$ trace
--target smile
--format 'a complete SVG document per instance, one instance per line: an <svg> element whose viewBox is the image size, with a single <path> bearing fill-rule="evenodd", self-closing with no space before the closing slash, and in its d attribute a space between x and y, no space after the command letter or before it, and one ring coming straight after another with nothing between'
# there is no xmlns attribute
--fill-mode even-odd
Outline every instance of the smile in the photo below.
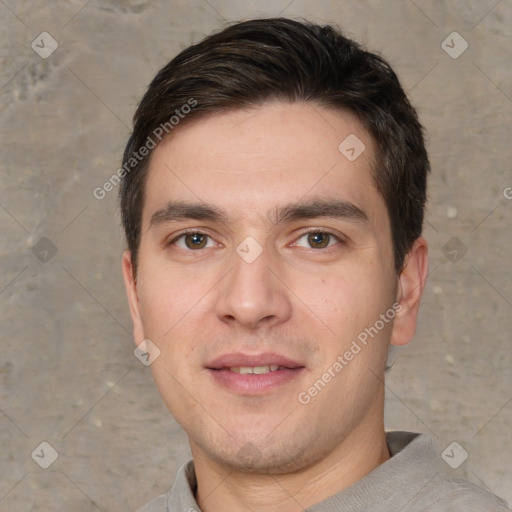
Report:
<svg viewBox="0 0 512 512"><path fill-rule="evenodd" d="M260 375L276 371L281 369L285 369L285 367L277 365L268 365L264 366L260 366L248 367L250 366L233 367L227 368L232 372L238 373L243 375L250 374Z"/></svg>

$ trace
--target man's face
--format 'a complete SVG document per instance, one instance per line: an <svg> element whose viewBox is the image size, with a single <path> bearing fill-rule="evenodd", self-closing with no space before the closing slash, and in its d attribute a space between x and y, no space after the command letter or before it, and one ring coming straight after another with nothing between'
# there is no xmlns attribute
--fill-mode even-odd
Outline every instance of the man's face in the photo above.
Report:
<svg viewBox="0 0 512 512"><path fill-rule="evenodd" d="M255 109L230 112L178 127L172 137L157 147L152 156L146 187L136 285L131 279L130 255L125 253L124 270L130 298L136 344L148 338L162 351L151 367L158 389L170 411L188 434L195 459L205 458L236 468L271 473L301 469L330 454L357 432L361 435L380 425L383 397L382 379L393 323L394 306L399 288L394 268L391 231L385 203L377 191L369 170L376 157L371 139L353 115L308 104L271 103ZM339 144L353 134L366 146L361 155L351 161L360 148L339 150Z"/></svg>

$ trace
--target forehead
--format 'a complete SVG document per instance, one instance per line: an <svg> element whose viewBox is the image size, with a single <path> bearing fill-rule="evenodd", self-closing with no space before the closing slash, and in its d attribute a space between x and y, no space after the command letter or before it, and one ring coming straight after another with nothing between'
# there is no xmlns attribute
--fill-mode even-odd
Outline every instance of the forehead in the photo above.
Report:
<svg viewBox="0 0 512 512"><path fill-rule="evenodd" d="M151 158L146 186L143 222L146 227L153 211L174 200L218 204L240 218L249 216L249 212L267 213L276 206L311 197L349 201L372 215L385 214L385 206L371 176L371 170L375 160L374 144L359 120L352 113L329 109L310 103L286 103L276 102L255 108L233 111L192 121L177 129L155 149Z"/></svg>

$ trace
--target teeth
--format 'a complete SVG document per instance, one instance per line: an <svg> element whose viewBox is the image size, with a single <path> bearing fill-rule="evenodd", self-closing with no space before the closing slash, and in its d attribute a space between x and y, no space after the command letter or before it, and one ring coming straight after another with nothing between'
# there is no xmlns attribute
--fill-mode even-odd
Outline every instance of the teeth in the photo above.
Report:
<svg viewBox="0 0 512 512"><path fill-rule="evenodd" d="M230 367L230 371L243 375L248 374L254 374L259 375L264 374L275 371L279 369L279 365L266 365L268 366L245 367Z"/></svg>

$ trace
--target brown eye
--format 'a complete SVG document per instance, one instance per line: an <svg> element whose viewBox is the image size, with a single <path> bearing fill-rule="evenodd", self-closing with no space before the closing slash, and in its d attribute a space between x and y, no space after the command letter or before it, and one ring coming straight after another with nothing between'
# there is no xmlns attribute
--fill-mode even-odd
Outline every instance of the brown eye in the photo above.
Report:
<svg viewBox="0 0 512 512"><path fill-rule="evenodd" d="M219 244L209 235L199 231L188 231L190 232L185 232L171 240L168 244L169 247L176 247L184 251L197 251L204 249L219 247Z"/></svg>
<svg viewBox="0 0 512 512"><path fill-rule="evenodd" d="M194 250L195 249L200 249L204 248L207 244L208 236L200 233L190 233L183 235L187 248Z"/></svg>
<svg viewBox="0 0 512 512"><path fill-rule="evenodd" d="M323 249L327 250L336 245L341 243L342 241L340 237L328 231L324 231L317 228L316 230L312 230L301 235L293 245L298 247L302 247L308 249L322 250Z"/></svg>
<svg viewBox="0 0 512 512"><path fill-rule="evenodd" d="M318 232L314 232L307 235L307 240L310 247L319 249L328 247L330 243L331 239L331 235L328 233Z"/></svg>

